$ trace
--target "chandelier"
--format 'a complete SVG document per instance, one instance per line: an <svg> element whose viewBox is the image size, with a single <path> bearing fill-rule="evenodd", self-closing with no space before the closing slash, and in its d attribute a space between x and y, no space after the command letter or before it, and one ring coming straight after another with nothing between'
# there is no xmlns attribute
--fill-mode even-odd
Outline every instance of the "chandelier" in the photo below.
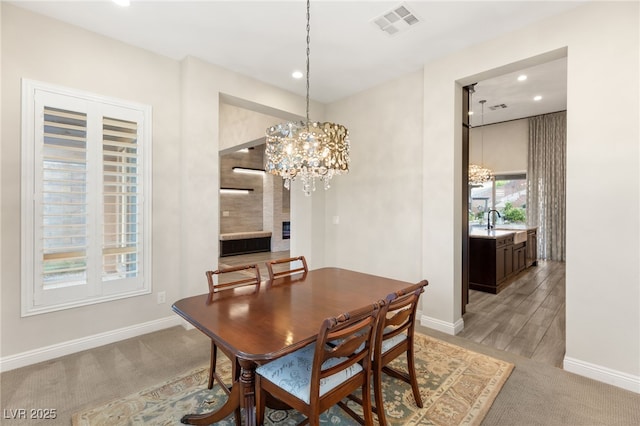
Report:
<svg viewBox="0 0 640 426"><path fill-rule="evenodd" d="M306 121L282 123L266 129L265 166L265 172L280 176L284 179L284 186L289 190L292 181L300 177L305 195L309 196L316 189L315 182L317 177L323 182L325 191L330 187L330 181L334 175L346 174L349 170L349 143L348 130L342 125L329 122L313 122L309 119L310 21L310 0L307 0L306 33Z"/></svg>
<svg viewBox="0 0 640 426"><path fill-rule="evenodd" d="M487 100L481 100L478 102L482 105L481 128L481 165L474 164L470 164L468 170L469 177L468 180L470 185L481 185L488 181L492 179L492 171L489 169L483 166L484 138L484 104Z"/></svg>

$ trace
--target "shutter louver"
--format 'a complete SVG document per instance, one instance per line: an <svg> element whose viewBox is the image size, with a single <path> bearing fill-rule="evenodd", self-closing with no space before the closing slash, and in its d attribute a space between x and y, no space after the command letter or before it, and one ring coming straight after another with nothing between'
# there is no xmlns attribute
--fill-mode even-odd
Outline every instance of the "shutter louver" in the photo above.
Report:
<svg viewBox="0 0 640 426"><path fill-rule="evenodd" d="M140 188L141 182L141 167L139 163L138 123L119 119L103 117L103 136L103 223L103 264L102 277L103 281L137 277L140 271L141 256L141 228L142 200Z"/></svg>
<svg viewBox="0 0 640 426"><path fill-rule="evenodd" d="M22 130L22 204L23 218L21 224L21 289L22 317L111 301L151 293L151 206L144 192L151 192L151 134L152 112L149 106L23 79Z"/></svg>
<svg viewBox="0 0 640 426"><path fill-rule="evenodd" d="M45 107L44 111L42 159L42 233L43 287L47 289L83 284L87 283L87 141L87 114L67 110Z"/></svg>

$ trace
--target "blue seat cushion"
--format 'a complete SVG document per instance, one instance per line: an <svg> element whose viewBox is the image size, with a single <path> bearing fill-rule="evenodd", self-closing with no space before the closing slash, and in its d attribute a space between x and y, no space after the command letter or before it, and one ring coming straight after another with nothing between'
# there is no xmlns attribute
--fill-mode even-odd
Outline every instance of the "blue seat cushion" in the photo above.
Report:
<svg viewBox="0 0 640 426"><path fill-rule="evenodd" d="M381 347L381 353L383 354L385 353L395 346L401 342L408 339L406 333L401 333L387 340L383 340Z"/></svg>
<svg viewBox="0 0 640 426"><path fill-rule="evenodd" d="M299 350L261 366L256 369L256 373L260 375L306 403L310 404L310 389L311 377L315 347L315 344L311 344ZM329 391L335 388L350 378L362 371L362 366L356 363L333 375L327 377L321 380L319 394L322 396ZM345 360L347 358L329 358L322 366L323 369L327 369Z"/></svg>
<svg viewBox="0 0 640 426"><path fill-rule="evenodd" d="M407 333L401 333L391 338L382 341L381 350L382 355L401 342L408 339ZM341 339L331 342L335 345L342 343ZM360 345L356 351L361 351L364 347L364 343ZM388 332L392 330L391 328L387 328L384 332ZM372 360L375 354L372 351Z"/></svg>

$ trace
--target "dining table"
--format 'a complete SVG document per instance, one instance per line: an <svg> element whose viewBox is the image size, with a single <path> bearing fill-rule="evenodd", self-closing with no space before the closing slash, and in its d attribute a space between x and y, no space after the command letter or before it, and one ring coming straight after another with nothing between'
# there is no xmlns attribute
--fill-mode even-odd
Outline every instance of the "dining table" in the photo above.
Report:
<svg viewBox="0 0 640 426"><path fill-rule="evenodd" d="M211 339L216 345L237 358L241 371L238 379L232 383L229 396L223 406L213 412L184 415L180 421L184 424L212 424L224 419L239 407L243 409L244 425L256 425L255 410L255 368L297 350L315 341L324 318L337 316L385 298L388 294L407 287L412 283L356 271L333 267L326 267L262 282L259 287L244 287L225 292L201 294L179 300L171 306L175 312Z"/></svg>

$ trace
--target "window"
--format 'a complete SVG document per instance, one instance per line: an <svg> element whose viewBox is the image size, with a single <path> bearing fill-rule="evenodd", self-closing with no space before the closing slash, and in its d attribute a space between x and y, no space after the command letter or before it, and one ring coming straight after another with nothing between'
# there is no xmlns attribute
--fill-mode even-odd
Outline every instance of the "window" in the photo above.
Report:
<svg viewBox="0 0 640 426"><path fill-rule="evenodd" d="M151 107L102 97L24 79L23 84L22 151L23 183L22 262L22 316L31 315L143 294L151 293L150 199L151 189Z"/></svg>
<svg viewBox="0 0 640 426"><path fill-rule="evenodd" d="M487 213L491 208L499 211L501 217L496 219L498 224L522 224L526 223L526 205L527 189L526 174L503 174L501 175L495 175L493 179L481 185L472 186L470 193L470 202L469 221L470 225L486 225L487 217Z"/></svg>

